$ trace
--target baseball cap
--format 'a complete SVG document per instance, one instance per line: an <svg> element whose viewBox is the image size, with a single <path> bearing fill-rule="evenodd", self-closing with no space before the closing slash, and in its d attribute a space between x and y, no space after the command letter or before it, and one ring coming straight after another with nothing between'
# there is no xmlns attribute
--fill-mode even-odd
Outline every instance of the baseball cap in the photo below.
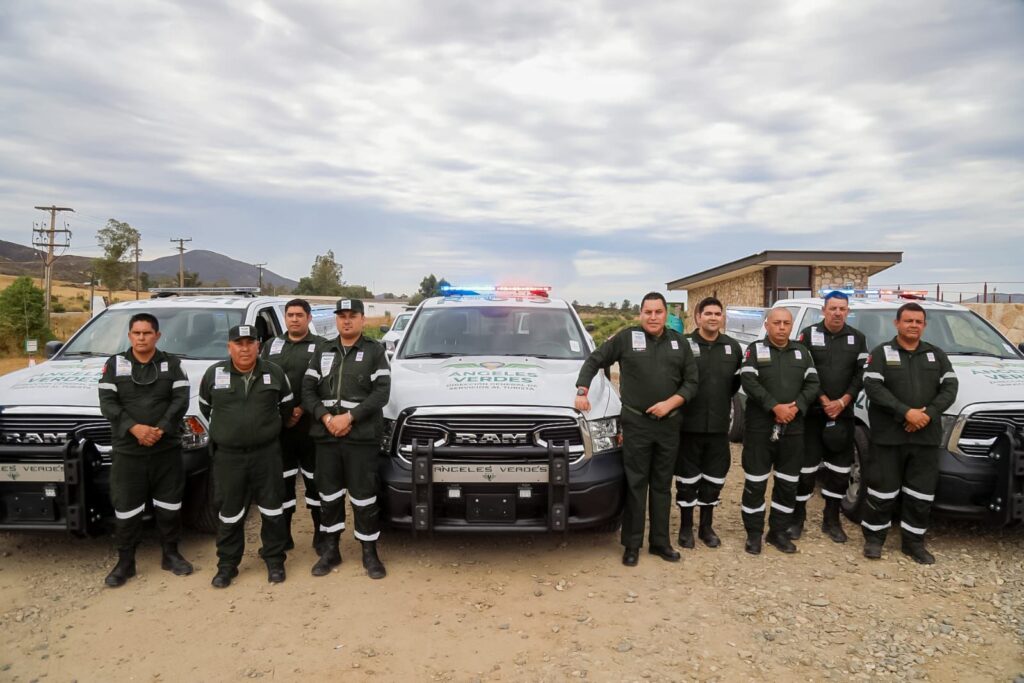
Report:
<svg viewBox="0 0 1024 683"><path fill-rule="evenodd" d="M256 329L254 325L238 325L230 328L228 337L229 341L233 341L244 338L248 338L257 339Z"/></svg>
<svg viewBox="0 0 1024 683"><path fill-rule="evenodd" d="M335 313L340 313L344 311L351 311L355 313L365 314L365 311L363 301L359 299L346 299L339 299L336 304Z"/></svg>

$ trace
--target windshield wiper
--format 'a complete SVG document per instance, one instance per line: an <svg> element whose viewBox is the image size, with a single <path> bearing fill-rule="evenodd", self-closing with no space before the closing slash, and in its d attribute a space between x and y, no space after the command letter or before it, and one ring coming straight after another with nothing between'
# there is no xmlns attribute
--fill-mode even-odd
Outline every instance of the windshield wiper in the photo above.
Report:
<svg viewBox="0 0 1024 683"><path fill-rule="evenodd" d="M982 351L953 351L947 352L951 355L976 356L980 356L993 357L1003 359L1007 358L1007 356L1003 356L995 353Z"/></svg>
<svg viewBox="0 0 1024 683"><path fill-rule="evenodd" d="M410 354L403 356L403 359L432 358L450 358L461 354L449 352L427 352L423 353Z"/></svg>
<svg viewBox="0 0 1024 683"><path fill-rule="evenodd" d="M66 357L81 356L88 357L107 356L116 355L111 353L105 353L89 351L74 351L68 352L61 353L61 357Z"/></svg>

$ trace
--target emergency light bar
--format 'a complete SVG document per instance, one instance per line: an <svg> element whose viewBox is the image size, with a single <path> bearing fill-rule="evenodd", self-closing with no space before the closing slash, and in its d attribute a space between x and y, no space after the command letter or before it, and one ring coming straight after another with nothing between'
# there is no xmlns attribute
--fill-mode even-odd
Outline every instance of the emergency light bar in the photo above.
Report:
<svg viewBox="0 0 1024 683"><path fill-rule="evenodd" d="M839 292L844 294L851 298L862 299L887 300L889 301L898 299L923 300L927 297L928 290L905 290L871 289L827 288L823 288L819 290L819 297L823 298L828 294L832 292Z"/></svg>
<svg viewBox="0 0 1024 683"><path fill-rule="evenodd" d="M448 285L440 287L441 296L468 296L492 294L510 294L522 296L534 296L547 298L552 288L544 285L512 285L492 286L494 285L458 287Z"/></svg>
<svg viewBox="0 0 1024 683"><path fill-rule="evenodd" d="M157 287L148 289L149 293L153 295L153 298L162 298L172 296L196 296L233 295L249 297L254 297L261 292L258 287Z"/></svg>

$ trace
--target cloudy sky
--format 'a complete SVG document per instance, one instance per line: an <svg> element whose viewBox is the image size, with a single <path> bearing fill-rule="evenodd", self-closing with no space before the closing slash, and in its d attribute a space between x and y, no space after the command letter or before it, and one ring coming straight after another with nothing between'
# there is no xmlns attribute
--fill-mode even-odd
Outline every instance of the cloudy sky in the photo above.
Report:
<svg viewBox="0 0 1024 683"><path fill-rule="evenodd" d="M1019 0L786 1L580 0L575 2L504 0L363 1L121 0L6 0L0 11L0 238L27 244L39 204L72 206L73 254L96 255L94 231L112 216L142 230L144 259L172 253L170 238L193 237L192 247L216 250L294 278L307 274L315 255L333 248L348 280L380 291L411 292L430 271L459 282L527 280L551 283L564 297L590 301L633 298L672 279L766 249L903 249L905 262L878 278L880 283L1024 279L1024 3Z"/></svg>

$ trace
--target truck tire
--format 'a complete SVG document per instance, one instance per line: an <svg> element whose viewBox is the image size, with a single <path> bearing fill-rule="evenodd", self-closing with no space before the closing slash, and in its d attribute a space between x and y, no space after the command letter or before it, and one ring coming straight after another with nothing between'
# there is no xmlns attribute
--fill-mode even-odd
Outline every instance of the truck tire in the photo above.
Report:
<svg viewBox="0 0 1024 683"><path fill-rule="evenodd" d="M865 426L859 424L855 426L854 437L854 449L852 466L845 495L841 502L841 508L844 514L850 521L859 524L861 521L866 498L866 486L863 482L863 468L864 458L869 457L869 432Z"/></svg>
<svg viewBox="0 0 1024 683"><path fill-rule="evenodd" d="M735 443L740 443L743 441L744 427L744 405L739 396L740 395L734 395L731 402L730 415L730 421L728 435L730 442Z"/></svg>
<svg viewBox="0 0 1024 683"><path fill-rule="evenodd" d="M218 524L217 510L214 501L214 488L211 469L206 469L199 473L189 477L186 483L183 511L183 522L188 527L201 532L211 534L216 532Z"/></svg>

